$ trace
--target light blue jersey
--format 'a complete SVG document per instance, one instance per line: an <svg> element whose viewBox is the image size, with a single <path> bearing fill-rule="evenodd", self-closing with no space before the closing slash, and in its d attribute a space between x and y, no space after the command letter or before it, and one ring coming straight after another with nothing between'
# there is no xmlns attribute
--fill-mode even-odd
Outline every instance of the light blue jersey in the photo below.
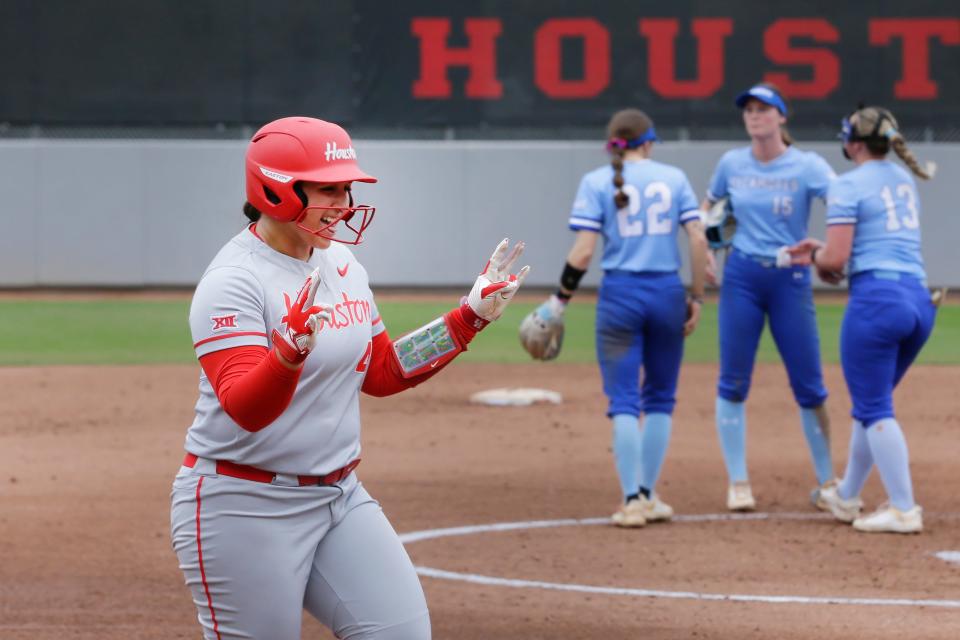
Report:
<svg viewBox="0 0 960 640"><path fill-rule="evenodd" d="M749 146L728 151L720 160L711 179L707 198L713 202L729 195L737 227L733 240L734 248L746 254L774 258L780 247L793 244L806 237L811 201L815 196L825 200L828 185L836 175L823 158L814 152L801 151L792 146L774 160L765 163L756 160Z"/></svg>
<svg viewBox="0 0 960 640"><path fill-rule="evenodd" d="M651 160L625 161L622 174L624 179L623 191L629 198L628 206L618 210L614 201L613 168L608 165L589 172L582 178L572 210L569 225L575 231L587 230L602 233L604 241L601 266L606 271L615 270L635 272L673 272L679 270L681 262L676 240L677 231L680 225L699 218L698 203L686 175L678 168Z"/></svg>
<svg viewBox="0 0 960 640"><path fill-rule="evenodd" d="M926 277L921 251L920 204L913 176L898 164L888 160L867 161L855 169L837 178L830 187L828 196L827 225L856 224L849 269L850 274L875 270L887 270L911 274L922 280Z"/></svg>

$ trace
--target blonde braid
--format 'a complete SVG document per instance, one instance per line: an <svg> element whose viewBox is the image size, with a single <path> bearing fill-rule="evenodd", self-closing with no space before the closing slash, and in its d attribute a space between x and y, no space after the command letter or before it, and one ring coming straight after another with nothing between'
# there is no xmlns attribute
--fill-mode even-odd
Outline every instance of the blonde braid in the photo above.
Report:
<svg viewBox="0 0 960 640"><path fill-rule="evenodd" d="M906 142L900 133L896 132L890 139L892 148L897 155L915 175L924 180L929 180L934 177L936 169L936 164L928 161L922 168L914 153L907 146Z"/></svg>
<svg viewBox="0 0 960 640"><path fill-rule="evenodd" d="M885 109L878 107L866 107L855 112L851 118L851 122L855 126L857 134L862 137L870 136L876 128L875 138L871 138L865 141L870 151L884 156L891 148L910 170L921 179L928 180L933 178L936 170L936 163L928 162L922 166L907 145L905 140L899 130L899 126L892 113ZM879 121L881 126L876 127Z"/></svg>

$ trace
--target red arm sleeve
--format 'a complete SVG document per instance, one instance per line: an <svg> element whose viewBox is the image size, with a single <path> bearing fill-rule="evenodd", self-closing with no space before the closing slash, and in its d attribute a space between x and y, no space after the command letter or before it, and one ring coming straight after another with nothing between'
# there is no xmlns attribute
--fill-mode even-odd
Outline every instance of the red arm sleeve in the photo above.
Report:
<svg viewBox="0 0 960 640"><path fill-rule="evenodd" d="M430 378L444 368L450 361L443 364L435 369L412 378L404 377L386 329L372 339L372 351L367 373L361 389L366 394L379 397L392 395L409 388L414 387ZM454 332L463 347L462 351L467 351L467 345L475 336L478 331L477 326L485 326L487 322L479 320L467 304L446 313L445 317L452 332Z"/></svg>
<svg viewBox="0 0 960 640"><path fill-rule="evenodd" d="M259 346L242 346L209 353L200 358L200 364L211 383L225 412L245 430L253 432L259 431L276 420L289 404L297 385L302 369L291 370L280 363L274 350Z"/></svg>

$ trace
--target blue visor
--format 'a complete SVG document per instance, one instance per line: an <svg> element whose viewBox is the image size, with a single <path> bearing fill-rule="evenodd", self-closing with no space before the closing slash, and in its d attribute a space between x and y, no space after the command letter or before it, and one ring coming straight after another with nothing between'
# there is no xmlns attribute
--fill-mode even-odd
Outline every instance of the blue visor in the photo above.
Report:
<svg viewBox="0 0 960 640"><path fill-rule="evenodd" d="M778 93L767 87L757 85L752 87L748 90L738 95L735 101L736 106L742 109L751 98L758 100L768 105L775 107L783 116L787 116L787 108L785 102Z"/></svg>

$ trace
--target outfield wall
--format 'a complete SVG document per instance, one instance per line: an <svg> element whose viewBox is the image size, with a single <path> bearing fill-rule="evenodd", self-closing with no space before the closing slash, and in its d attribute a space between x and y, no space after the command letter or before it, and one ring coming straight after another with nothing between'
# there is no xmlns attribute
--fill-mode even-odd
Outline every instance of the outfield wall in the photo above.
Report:
<svg viewBox="0 0 960 640"><path fill-rule="evenodd" d="M161 286L194 284L219 247L243 226L243 141L90 141L92 140L0 140L0 225L0 287L67 286ZM362 167L382 179L378 185L357 185L358 200L378 207L365 243L355 250L369 272L374 286L441 286L470 284L498 240L505 236L527 241L525 260L533 267L528 283L545 286L555 284L573 237L566 223L580 175L606 161L601 143L355 141ZM920 160L936 160L940 169L936 180L919 185L923 208L924 250L931 284L960 285L955 239L960 237L960 214L956 203L960 187L960 144L912 144ZM689 143L659 144L654 157L684 168L698 194L702 194L717 158L736 143ZM841 158L838 144L803 145L821 153L839 172L852 167ZM813 212L812 234L823 237L823 208L819 204ZM595 264L584 283L595 286L601 276Z"/></svg>

